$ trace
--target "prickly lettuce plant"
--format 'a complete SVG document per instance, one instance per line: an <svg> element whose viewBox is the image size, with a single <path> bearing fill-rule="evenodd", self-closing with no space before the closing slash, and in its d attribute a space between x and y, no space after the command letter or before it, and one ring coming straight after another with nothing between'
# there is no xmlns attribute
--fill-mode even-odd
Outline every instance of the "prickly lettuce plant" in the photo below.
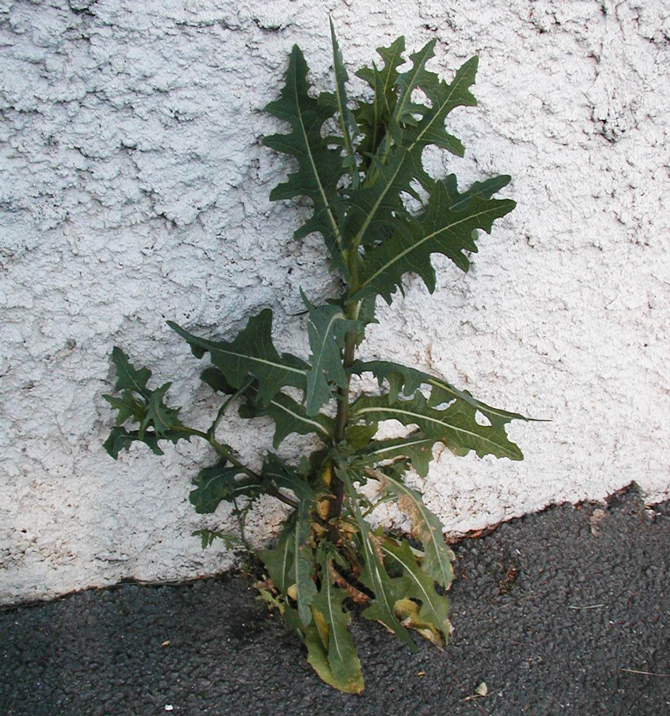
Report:
<svg viewBox="0 0 670 716"><path fill-rule="evenodd" d="M112 457L137 440L161 455L161 442L199 437L211 445L217 458L196 475L190 500L198 513L213 513L222 501L232 503L241 523L257 497L271 494L290 508L275 546L257 553L266 571L259 587L264 598L277 609L306 645L309 663L324 681L342 691L359 693L364 689L360 665L348 627L351 609L358 604L363 617L381 622L411 649L417 649L408 630L414 630L440 647L450 630L446 592L452 580L452 553L444 541L442 524L405 479L410 469L427 476L433 445L441 442L457 455L474 453L521 460L521 451L506 435L506 424L523 416L488 406L438 376L386 360L361 360L355 356L368 324L374 322L377 296L390 304L406 273L418 274L432 293L436 283L430 255L443 254L465 272L469 267L468 253L477 251L477 230L491 231L493 222L515 208L513 200L492 198L511 178L498 176L460 191L453 173L437 181L422 168L422 152L430 144L462 157L463 143L444 128L451 110L477 104L470 90L478 66L476 57L461 65L450 84L426 68L435 40L410 56L411 66L403 72L404 37L377 51L382 61L355 73L371 88L370 99L352 103L347 96L348 75L331 25L335 91L312 96L307 78L308 69L300 48L293 47L282 93L265 108L291 130L264 138L265 146L294 158L296 170L270 193L271 200L309 199L313 211L295 237L320 232L330 255L332 270L342 277L343 293L318 306L303 292L310 358L279 352L272 342L272 310L262 309L233 340L212 341L170 322L198 359L210 358L200 378L222 398L220 408L207 432L186 426L165 399L169 384L149 389L150 370L134 368L119 347L111 355L117 371L116 395L104 396L119 414L105 446ZM289 434L314 435L321 447L297 466L287 464L269 450L260 471L243 464L222 436L225 411L234 404L245 419L268 416L275 422L274 450ZM372 527L366 519L380 504L394 500L411 520L410 537L392 536ZM351 377L370 374L379 381L379 394L352 394ZM379 423L395 419L410 429L405 438L377 439ZM204 546L225 534L200 530ZM374 499L360 491L370 480L378 486ZM410 212L406 196L420 209Z"/></svg>

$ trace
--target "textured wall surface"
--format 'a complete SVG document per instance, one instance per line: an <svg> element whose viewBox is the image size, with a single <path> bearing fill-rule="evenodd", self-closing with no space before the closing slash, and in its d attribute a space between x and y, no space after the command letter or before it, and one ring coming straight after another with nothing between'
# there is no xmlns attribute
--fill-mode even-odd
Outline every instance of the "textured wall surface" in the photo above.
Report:
<svg viewBox="0 0 670 716"><path fill-rule="evenodd" d="M175 0L0 0L0 306L0 601L45 597L123 578L168 579L212 573L231 563L221 545L204 552L190 532L206 525L231 525L226 508L205 520L187 504L191 476L210 456L200 444L168 446L160 459L138 445L114 463L101 448L112 414L101 396L110 389L110 348L117 343L159 380L174 380L170 398L198 428L207 425L214 402L197 377L202 366L164 322L170 318L202 334L230 338L254 310L274 308L276 342L285 350L306 354L298 287L317 299L334 295L336 284L327 272L320 237L290 238L300 219L294 206L268 202L269 191L289 169L289 161L260 146L259 136L277 130L276 122L258 110L276 95L293 42L302 46L318 89L331 89L327 11L332 13L347 63L353 70L375 58L374 48L404 34L412 52L435 36L439 45L431 67L447 76L470 55L479 54L478 109L456 110L450 127L467 145L462 161L435 151L425 158L432 172L455 171L464 183L502 172L514 176L505 192L519 207L483 239L468 276L438 258L438 288L431 297L419 280L407 280L407 296L380 310L382 323L371 330L361 357L395 357L441 373L487 402L554 422L513 425L510 432L527 454L524 463L439 454L424 487L427 500L454 533L481 527L560 501L596 500L636 479L651 502L670 495L670 369L670 214L667 197L670 168L670 13L664 0L513 0L295 1ZM226 439L255 465L272 433L268 422L244 425L238 419ZM253 539L264 540L282 515L268 500L252 516ZM293 441L284 452L296 456L301 443Z"/></svg>

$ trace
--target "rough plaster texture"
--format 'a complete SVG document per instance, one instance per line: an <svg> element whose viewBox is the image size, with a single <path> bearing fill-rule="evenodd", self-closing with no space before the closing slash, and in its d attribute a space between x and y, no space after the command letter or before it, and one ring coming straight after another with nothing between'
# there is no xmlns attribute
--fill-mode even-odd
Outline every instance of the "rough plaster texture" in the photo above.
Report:
<svg viewBox="0 0 670 716"><path fill-rule="evenodd" d="M511 426L527 457L523 463L440 454L424 486L428 502L453 533L477 528L558 502L600 498L635 479L651 502L670 495L670 374L668 367L670 268L668 193L670 130L670 13L662 0L612 2L548 0L406 0L399 2L252 0L69 0L0 1L0 253L2 322L0 348L0 601L41 598L125 578L168 579L211 573L231 564L221 546L203 552L190 531L206 525L230 524L225 508L210 520L196 516L187 501L190 476L209 455L204 447L182 443L156 458L140 445L114 463L100 448L112 416L101 396L110 387L109 349L116 343L153 370L157 380L173 379L172 400L197 427L205 426L214 403L197 378L201 365L165 323L167 318L211 336L231 337L251 312L270 305L276 312L276 339L282 348L305 353L303 326L289 315L300 309L298 286L318 300L336 292L318 236L297 242L290 237L299 220L294 206L268 203L269 190L289 170L289 161L260 146L259 137L278 126L258 109L275 96L293 43L304 48L317 87L330 88L327 13L331 11L350 68L373 60L374 48L404 33L412 50L434 37L439 41L433 68L447 75L472 54L479 53L478 108L454 112L451 127L468 148L465 160L430 152L426 158L431 171L455 170L465 183L499 172L515 177L507 192L519 205L482 244L469 276L438 259L438 289L431 297L418 280L407 280L407 297L384 309L360 355L401 358L440 373L488 402L554 421ZM253 463L270 440L270 425L235 422L227 438ZM268 501L253 516L252 533L261 542L282 516ZM297 440L285 448L290 457L300 449Z"/></svg>

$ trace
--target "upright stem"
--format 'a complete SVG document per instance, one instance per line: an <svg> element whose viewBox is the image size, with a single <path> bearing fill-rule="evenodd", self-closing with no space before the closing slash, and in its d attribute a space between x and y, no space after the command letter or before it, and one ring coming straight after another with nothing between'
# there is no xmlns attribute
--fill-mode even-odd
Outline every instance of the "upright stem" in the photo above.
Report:
<svg viewBox="0 0 670 716"><path fill-rule="evenodd" d="M196 429L191 428L185 427L174 429L180 432L184 432L201 438L207 441L215 450L218 455L226 460L243 473L259 482L262 482L262 477L235 458L227 448L216 440L213 435ZM267 493L284 503L294 508L298 508L298 503L282 494L274 485L269 485L266 489Z"/></svg>
<svg viewBox="0 0 670 716"><path fill-rule="evenodd" d="M338 402L333 443L336 445L344 440L349 414L349 392L350 380L349 369L354 361L356 341L356 331L349 331L345 337L345 348L343 362L346 375L346 386L338 388L337 395ZM331 491L333 495L329 505L328 519L339 518L341 514L344 492L344 483L337 475L337 471L333 469L331 481ZM349 320L356 320L359 305L355 302L349 302L346 307L346 315Z"/></svg>
<svg viewBox="0 0 670 716"><path fill-rule="evenodd" d="M349 391L350 377L347 372L346 383L346 387L338 389L337 393L338 401L334 435L334 441L336 444L344 440L348 418L349 408ZM345 350L343 364L346 372L351 367L354 361L354 357L356 337L356 332L353 331L346 334L345 339Z"/></svg>

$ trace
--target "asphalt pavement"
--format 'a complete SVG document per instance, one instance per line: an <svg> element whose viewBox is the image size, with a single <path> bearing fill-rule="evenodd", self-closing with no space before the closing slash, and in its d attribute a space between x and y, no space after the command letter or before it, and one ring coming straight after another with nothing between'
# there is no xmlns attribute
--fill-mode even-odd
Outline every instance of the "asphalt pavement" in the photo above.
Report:
<svg viewBox="0 0 670 716"><path fill-rule="evenodd" d="M456 543L456 578L451 591L453 638L442 653L422 639L414 656L379 625L357 618L352 624L367 685L363 696L339 694L323 684L307 665L300 642L257 599L250 579L236 574L175 585L152 586L127 584L104 590L86 590L54 601L0 611L0 716L144 716L170 713L181 716L265 715L446 716L662 716L670 711L670 502L647 507L632 487L601 505L559 506L503 524L489 534Z"/></svg>

